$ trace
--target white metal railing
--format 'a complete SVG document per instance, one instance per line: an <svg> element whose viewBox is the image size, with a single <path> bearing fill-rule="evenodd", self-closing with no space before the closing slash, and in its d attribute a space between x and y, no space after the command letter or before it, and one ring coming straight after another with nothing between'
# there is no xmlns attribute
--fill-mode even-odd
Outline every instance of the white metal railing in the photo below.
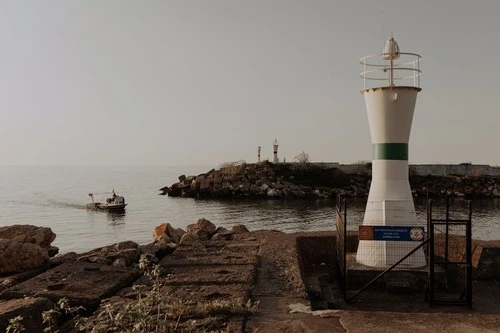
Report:
<svg viewBox="0 0 500 333"><path fill-rule="evenodd" d="M384 59L384 56L389 56L392 54L384 53L367 56L360 59L360 62L363 66L363 71L360 75L363 80L363 89L372 88L367 86L367 81L387 81L387 84L382 86L396 86L397 81L399 86L411 86L420 88L420 77L422 72L420 69L421 56L414 53L407 53L399 52L399 59L389 60ZM379 87L379 85L373 87Z"/></svg>

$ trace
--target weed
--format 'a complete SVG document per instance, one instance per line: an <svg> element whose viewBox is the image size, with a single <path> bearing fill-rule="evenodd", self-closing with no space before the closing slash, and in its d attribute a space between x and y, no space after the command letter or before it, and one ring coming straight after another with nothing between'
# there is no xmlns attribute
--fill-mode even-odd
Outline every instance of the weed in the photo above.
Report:
<svg viewBox="0 0 500 333"><path fill-rule="evenodd" d="M9 320L9 324L6 329L6 333L20 333L24 331L25 331L25 329L22 323L22 322L24 318L21 316L17 316Z"/></svg>
<svg viewBox="0 0 500 333"><path fill-rule="evenodd" d="M234 176L238 174L241 170L243 170L246 165L246 162L242 160L238 160L240 161L232 162L225 162L220 164L219 168L221 172L224 176Z"/></svg>

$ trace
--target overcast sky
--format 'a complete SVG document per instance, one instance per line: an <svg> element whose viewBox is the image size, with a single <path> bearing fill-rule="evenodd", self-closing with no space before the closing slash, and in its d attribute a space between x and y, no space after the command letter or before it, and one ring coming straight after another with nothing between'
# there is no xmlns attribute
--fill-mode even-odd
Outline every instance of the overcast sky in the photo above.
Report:
<svg viewBox="0 0 500 333"><path fill-rule="evenodd" d="M500 0L465 1L457 0L428 1L240 0L125 1L42 1L0 0L0 165L213 165L236 160L256 161L258 145L262 146L262 158L272 158L272 144L275 137L279 142L279 158L291 161L302 151L308 153L312 161L335 161L346 163L371 159L371 141L359 74L362 70L359 58L380 52L392 31L402 51L422 54L422 90L418 95L410 141L410 163L455 163L468 162L500 165L500 118L497 81L500 74Z"/></svg>

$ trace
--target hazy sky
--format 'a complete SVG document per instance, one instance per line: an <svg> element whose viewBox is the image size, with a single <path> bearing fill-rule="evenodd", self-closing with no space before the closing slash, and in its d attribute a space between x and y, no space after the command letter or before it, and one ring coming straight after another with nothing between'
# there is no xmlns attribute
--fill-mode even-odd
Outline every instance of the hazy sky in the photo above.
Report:
<svg viewBox="0 0 500 333"><path fill-rule="evenodd" d="M402 51L422 54L422 76L410 141L410 163L453 163L468 162L500 165L500 114L496 81L500 75L500 0L464 1L460 0L410 1L223 0L135 1L42 1L0 0L0 165L217 165L222 162L239 160L256 161L258 145L262 146L262 158L272 158L272 142L276 137L280 143L279 157L291 161L304 150L313 161L335 161L346 163L371 159L371 142L359 75L363 67L358 62L361 57L381 52L385 41L392 31Z"/></svg>

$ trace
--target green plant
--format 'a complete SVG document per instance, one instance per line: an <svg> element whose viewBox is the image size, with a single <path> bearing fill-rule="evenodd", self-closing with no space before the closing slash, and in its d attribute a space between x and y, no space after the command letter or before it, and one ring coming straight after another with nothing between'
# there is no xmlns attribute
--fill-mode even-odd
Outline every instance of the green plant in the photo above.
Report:
<svg viewBox="0 0 500 333"><path fill-rule="evenodd" d="M60 332L57 330L58 326L58 321L62 314L68 315L72 317L77 324L82 319L79 315L80 310L84 310L84 308L80 306L76 307L71 307L68 298L63 298L58 301L57 305L59 306L60 311L53 309L46 311L42 312L42 318L43 322L46 326L43 332L46 333L55 333Z"/></svg>
<svg viewBox="0 0 500 333"><path fill-rule="evenodd" d="M25 329L22 323L22 320L25 319L21 316L17 316L9 320L9 324L6 328L6 333L19 333L25 331Z"/></svg>
<svg viewBox="0 0 500 333"><path fill-rule="evenodd" d="M52 309L47 311L42 312L42 316L43 322L46 326L43 331L45 333L56 333L59 331L57 330L58 324L58 320L61 314L62 313L56 310Z"/></svg>

